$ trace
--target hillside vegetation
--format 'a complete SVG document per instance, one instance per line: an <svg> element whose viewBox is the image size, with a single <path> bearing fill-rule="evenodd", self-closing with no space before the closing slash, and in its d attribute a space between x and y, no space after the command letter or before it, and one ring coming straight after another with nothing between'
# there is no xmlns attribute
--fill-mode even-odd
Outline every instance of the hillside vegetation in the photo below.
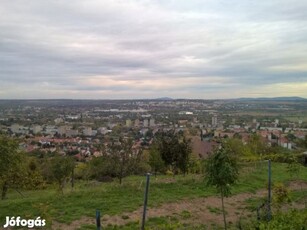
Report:
<svg viewBox="0 0 307 230"><path fill-rule="evenodd" d="M14 214L29 218L34 218L37 216L41 216L46 219L50 228L56 222L64 223L68 224L85 217L92 219L92 225L80 223L80 228L85 229L94 229L95 217L95 210L100 209L103 216L113 216L131 212L140 208L143 202L145 176L132 176L125 179L121 186L116 181L109 183L102 183L90 181L78 181L73 191L69 188L64 189L64 194L58 194L57 187L49 186L46 190L28 191L22 191L23 197L14 190L10 190L8 194L8 199L0 202L0 217L1 221L5 220L5 216ZM152 177L150 185L149 208L157 207L163 204L188 200L204 197L216 196L215 189L206 187L202 175L190 175L184 176L164 176ZM267 162L259 163L247 163L241 166L241 171L238 182L233 188L233 194L254 193L267 187ZM298 186L295 192L290 193L293 202L303 201L306 190L307 178L307 168L301 166L299 174L295 179L291 176L287 170L287 165L280 163L272 163L272 179L273 183L283 183L287 185L294 180L305 186L302 191ZM168 225L173 226L175 230L177 225L183 227L179 218L164 217L151 219L149 215L148 227L161 225L161 229ZM113 227L109 226L110 229L136 229L138 222L133 221L120 227ZM256 217L255 207L260 204L261 200L251 205L247 199L252 211L250 218L250 222L254 221ZM192 218L193 214L186 210L185 215L181 218ZM212 224L217 226L221 223L209 223L210 227ZM129 218L123 215L122 219ZM217 208L214 212L220 212ZM192 229L196 229L190 224ZM183 229L188 229L188 225ZM231 225L235 226L236 222Z"/></svg>

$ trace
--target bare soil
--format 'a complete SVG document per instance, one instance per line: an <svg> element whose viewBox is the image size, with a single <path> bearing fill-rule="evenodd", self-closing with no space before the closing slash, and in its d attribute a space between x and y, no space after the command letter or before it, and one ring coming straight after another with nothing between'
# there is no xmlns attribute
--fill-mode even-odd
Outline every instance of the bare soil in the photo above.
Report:
<svg viewBox="0 0 307 230"><path fill-rule="evenodd" d="M185 200L181 200L177 202L164 204L158 207L148 209L147 214L148 217L162 217L175 216L183 223L204 224L213 223L218 224L223 223L223 217L221 214L221 201L220 197L207 197L205 198L201 198ZM246 200L250 198L258 198L266 196L267 190L258 190L256 193L243 193L229 197L224 199L225 205L225 209L227 212L227 221L230 223L236 223L241 218L245 218L252 215L251 211L246 208L247 207ZM140 208L132 212L125 212L119 215L110 216L108 215L104 215L101 220L102 226L113 225L125 225L131 222L136 222L141 220L143 210L141 206ZM74 221L68 225L56 222L53 222L52 229L63 229L72 230L77 229L82 225L95 224L95 218L83 217L81 219ZM289 189L294 190L307 189L307 182L297 181L289 183ZM188 212L190 214L189 218L185 218L182 216L184 212ZM303 208L298 203L294 207Z"/></svg>

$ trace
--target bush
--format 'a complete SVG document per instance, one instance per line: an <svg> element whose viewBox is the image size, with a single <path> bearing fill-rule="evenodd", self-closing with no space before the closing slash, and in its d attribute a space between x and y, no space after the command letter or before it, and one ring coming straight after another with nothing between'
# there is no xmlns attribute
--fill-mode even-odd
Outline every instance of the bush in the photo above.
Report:
<svg viewBox="0 0 307 230"><path fill-rule="evenodd" d="M284 213L279 213L275 215L271 221L267 223L263 222L259 224L259 230L268 230L266 229L275 230L289 229L298 230L302 230L306 229L307 225L307 217L306 219L307 214L307 210L302 211L300 210L291 210L290 212Z"/></svg>
<svg viewBox="0 0 307 230"><path fill-rule="evenodd" d="M239 222L238 224L238 228L241 229L252 230L256 229L261 230L293 230L306 230L307 228L307 210L299 210L295 209L286 213L278 212L273 216L270 222L268 222L265 220L258 222L254 221L252 222L248 221L244 222Z"/></svg>

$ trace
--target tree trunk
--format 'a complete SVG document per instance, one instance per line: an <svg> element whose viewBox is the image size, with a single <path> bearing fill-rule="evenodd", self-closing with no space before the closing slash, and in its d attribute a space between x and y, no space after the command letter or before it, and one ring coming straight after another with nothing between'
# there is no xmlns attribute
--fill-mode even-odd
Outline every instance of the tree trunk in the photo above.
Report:
<svg viewBox="0 0 307 230"><path fill-rule="evenodd" d="M221 187L221 194L222 208L224 222L224 226L225 230L227 230L226 216L225 212L224 203L224 197L223 190Z"/></svg>
<svg viewBox="0 0 307 230"><path fill-rule="evenodd" d="M8 188L8 186L7 182L4 182L2 189L2 194L1 198L3 201L6 197L7 192Z"/></svg>

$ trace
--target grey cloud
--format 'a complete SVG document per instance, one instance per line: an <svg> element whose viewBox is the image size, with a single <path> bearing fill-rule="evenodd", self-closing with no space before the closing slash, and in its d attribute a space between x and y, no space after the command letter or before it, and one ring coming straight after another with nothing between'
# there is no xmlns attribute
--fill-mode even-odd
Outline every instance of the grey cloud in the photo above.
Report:
<svg viewBox="0 0 307 230"><path fill-rule="evenodd" d="M257 85L265 86L271 84L284 83L307 82L307 66L306 47L307 27L307 4L304 0L286 1L246 1L186 0L166 1L137 0L117 1L80 1L42 1L34 0L29 2L4 0L0 7L0 89L6 85L20 87L24 85L28 87L44 82L53 90L57 89L78 92L93 91L92 97L101 97L100 91L109 91L133 97L133 95L139 96L142 88L137 93L135 88L127 85L115 85L117 80L125 80L129 82L140 80L148 82L152 80L167 79L177 81L184 78L203 79L218 77L228 82L223 85L199 84L186 86L186 92L190 91L193 98L193 91L209 91L214 88L217 92L231 90L235 87L242 88ZM114 84L107 87L86 85L79 83L100 76L105 76L114 80ZM183 91L185 87L181 85L172 89L173 93ZM153 95L159 95L158 90L143 87ZM302 65L301 71L285 67ZM8 92L5 97L14 97L13 93ZM41 91L45 99L48 95L46 91ZM37 97L43 96L37 93Z"/></svg>

